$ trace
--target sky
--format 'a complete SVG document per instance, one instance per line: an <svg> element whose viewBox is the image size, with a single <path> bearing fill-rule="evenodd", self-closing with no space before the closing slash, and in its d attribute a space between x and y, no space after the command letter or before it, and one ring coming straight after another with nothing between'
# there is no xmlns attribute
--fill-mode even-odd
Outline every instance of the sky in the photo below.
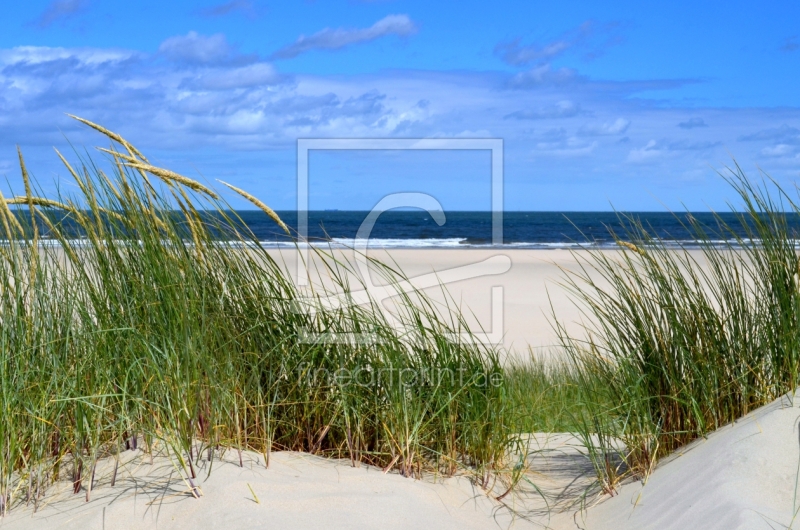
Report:
<svg viewBox="0 0 800 530"><path fill-rule="evenodd" d="M793 190L800 173L800 4L792 1L743 2L553 1L433 2L389 0L295 1L244 0L164 1L69 0L4 2L0 36L0 175L5 176L4 194L22 189L15 146L22 148L28 166L46 194L70 193L70 184L52 148L104 158L91 148L108 143L65 115L77 114L122 134L159 165L208 182L220 179L246 189L278 210L296 208L297 138L501 138L504 146L504 207L508 210L603 210L724 209L733 196L719 173L737 164L754 179L763 172ZM491 165L487 152L442 151L411 153L349 151L312 153L309 163L310 208L369 209L386 193L414 191L430 193L448 210L489 209ZM246 205L227 195L234 207Z"/></svg>

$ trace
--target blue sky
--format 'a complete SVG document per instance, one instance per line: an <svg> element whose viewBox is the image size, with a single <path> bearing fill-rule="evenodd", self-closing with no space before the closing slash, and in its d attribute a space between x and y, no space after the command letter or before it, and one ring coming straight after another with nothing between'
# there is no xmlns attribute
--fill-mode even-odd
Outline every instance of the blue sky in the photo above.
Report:
<svg viewBox="0 0 800 530"><path fill-rule="evenodd" d="M6 5L0 35L0 171L17 190L20 182L13 146L20 144L33 171L46 190L69 192L51 147L96 145L100 139L75 125L64 114L78 114L120 132L161 164L194 177L225 180L246 188L280 210L295 205L295 143L297 138L356 137L488 137L505 139L505 207L510 210L574 210L692 208L723 208L730 195L716 171L736 161L753 176L760 168L790 187L800 176L800 7L794 2L535 2L325 1L285 2L246 0L189 2L173 1L55 0ZM311 158L311 207L369 209L383 194L395 191L431 192L449 209L487 209L488 164L482 154L448 152L403 157L357 152Z"/></svg>

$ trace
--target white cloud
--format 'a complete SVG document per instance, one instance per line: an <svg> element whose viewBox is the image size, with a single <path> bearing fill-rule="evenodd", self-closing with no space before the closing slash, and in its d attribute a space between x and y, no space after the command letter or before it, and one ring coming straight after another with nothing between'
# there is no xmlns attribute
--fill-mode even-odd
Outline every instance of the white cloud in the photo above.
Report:
<svg viewBox="0 0 800 530"><path fill-rule="evenodd" d="M545 86L559 85L563 85L577 81L581 79L575 70L568 68L561 68L554 70L550 64L544 64L527 71L518 73L511 78L508 83L511 88L533 88Z"/></svg>
<svg viewBox="0 0 800 530"><path fill-rule="evenodd" d="M467 129L456 133L451 136L458 138L484 138L491 137L491 132L486 129L481 129L475 130Z"/></svg>
<svg viewBox="0 0 800 530"><path fill-rule="evenodd" d="M684 139L674 140L663 139L658 141L651 139L642 147L637 149L633 149L628 153L627 162L640 163L647 162L667 155L674 156L679 156L679 153L693 152L704 153L722 145L722 142L717 141Z"/></svg>
<svg viewBox="0 0 800 530"><path fill-rule="evenodd" d="M600 124L588 124L583 126L578 130L578 134L584 136L594 136L617 135L625 133L630 125L630 121L623 118L618 118L612 122L607 122Z"/></svg>
<svg viewBox="0 0 800 530"><path fill-rule="evenodd" d="M533 120L553 119L574 117L584 113L580 105L570 100L561 100L551 104L532 109L524 109L515 111L504 116L504 119Z"/></svg>
<svg viewBox="0 0 800 530"><path fill-rule="evenodd" d="M592 59L601 55L610 47L621 43L621 38L618 34L621 25L617 23L598 24L591 20L583 23L578 27L566 32L554 40L540 44L534 44L523 46L519 38L499 44L495 47L495 54L508 64L515 66L525 66L531 64L543 64L547 63L571 50L584 50L584 58Z"/></svg>
<svg viewBox="0 0 800 530"><path fill-rule="evenodd" d="M217 64L229 61L235 56L235 50L227 41L224 35L220 33L208 36L201 35L194 31L190 31L187 35L169 37L162 42L158 49L160 53L173 61L191 64Z"/></svg>
<svg viewBox="0 0 800 530"><path fill-rule="evenodd" d="M195 77L184 80L181 87L201 90L223 90L254 87L273 84L279 81L281 77L272 65L267 63L256 63L247 66L230 68L217 68L205 70Z"/></svg>
<svg viewBox="0 0 800 530"><path fill-rule="evenodd" d="M74 59L88 65L97 65L103 63L124 61L132 58L141 56L140 52L110 48L103 49L99 48L72 48L28 46L22 46L9 49L0 49L0 64L4 65L25 64L32 65L67 59Z"/></svg>
<svg viewBox="0 0 800 530"><path fill-rule="evenodd" d="M777 157L794 156L798 151L797 146L790 145L786 144L776 144L778 145L763 148L760 152L761 155L768 157Z"/></svg>
<svg viewBox="0 0 800 530"><path fill-rule="evenodd" d="M576 138L572 137L563 142L541 142L536 145L536 153L538 154L562 157L574 157L587 156L593 153L599 144L596 140L590 143L581 141Z"/></svg>
<svg viewBox="0 0 800 530"><path fill-rule="evenodd" d="M534 154L537 155L560 156L585 156L591 154L599 146L599 142L595 141L590 142L569 132L567 128L562 127L548 129L540 133L535 135Z"/></svg>
<svg viewBox="0 0 800 530"><path fill-rule="evenodd" d="M800 145L800 129L785 123L778 127L763 129L756 132L740 136L738 140L743 142L764 141L777 141L780 143Z"/></svg>
<svg viewBox="0 0 800 530"><path fill-rule="evenodd" d="M510 42L499 44L494 51L506 62L515 66L521 66L544 60L549 60L556 57L571 47L573 43L566 40L559 40L539 46L534 45L525 47L520 45L520 39L516 39Z"/></svg>
<svg viewBox="0 0 800 530"><path fill-rule="evenodd" d="M416 32L417 28L413 21L405 14L386 16L368 28L356 29L339 28L335 29L326 28L310 36L300 36L296 42L277 51L272 55L272 59L288 59L313 50L334 50L343 48L354 44L371 41L389 35L408 36Z"/></svg>
<svg viewBox="0 0 800 530"><path fill-rule="evenodd" d="M653 159L663 156L667 151L658 147L658 143L654 140L649 140L646 145L638 149L634 149L629 152L627 159L629 162L638 163L647 162Z"/></svg>
<svg viewBox="0 0 800 530"><path fill-rule="evenodd" d="M690 151L694 150L698 151L702 151L714 148L721 145L721 142L717 141L703 140L695 140L697 141L683 139L685 140L678 140L667 143L667 148L672 151Z"/></svg>
<svg viewBox="0 0 800 530"><path fill-rule="evenodd" d="M679 123L678 126L685 129L691 129L701 127L709 127L702 118L694 117Z"/></svg>

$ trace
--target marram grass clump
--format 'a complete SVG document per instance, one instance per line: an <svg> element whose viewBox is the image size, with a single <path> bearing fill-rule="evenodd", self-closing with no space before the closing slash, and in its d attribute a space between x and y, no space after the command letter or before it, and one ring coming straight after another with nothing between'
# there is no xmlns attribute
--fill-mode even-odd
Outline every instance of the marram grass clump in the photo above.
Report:
<svg viewBox="0 0 800 530"><path fill-rule="evenodd" d="M572 364L569 380L582 389L583 398L572 416L574 426L589 450L602 486L611 493L625 476L646 477L664 455L796 389L800 384L800 268L792 217L800 216L800 205L771 179L755 185L736 167L726 179L739 196L736 228L717 216L715 226L704 226L690 216L686 228L697 243L695 249L670 245L652 235L650 230L633 217L623 219L628 232L616 235L621 249L616 253L593 249L574 253L580 267L575 271L565 271L564 284L591 322L583 336L570 335L556 320L562 344Z"/></svg>
<svg viewBox="0 0 800 530"><path fill-rule="evenodd" d="M420 293L398 300L402 332L389 324L378 306L346 306L330 311L315 311L297 301L306 298L232 210L207 185L155 166L120 135L82 119L113 142L105 169L86 158L73 165L58 153L79 192L72 196L42 197L19 154L26 193L0 202L0 515L22 502L38 503L52 482L66 478L89 500L96 463L129 447L169 453L189 482L196 476L196 460L224 448L262 452L268 464L270 450L299 450L397 469L406 476L467 470L484 485L503 467L512 442L501 369L494 349L454 339L468 330L461 318L435 309ZM304 337L329 334L369 334L375 341L308 341ZM312 251L334 278L345 278L346 266L319 251ZM281 229L289 230L267 206L244 191L234 188L273 218ZM399 272L374 264L389 281L400 281Z"/></svg>

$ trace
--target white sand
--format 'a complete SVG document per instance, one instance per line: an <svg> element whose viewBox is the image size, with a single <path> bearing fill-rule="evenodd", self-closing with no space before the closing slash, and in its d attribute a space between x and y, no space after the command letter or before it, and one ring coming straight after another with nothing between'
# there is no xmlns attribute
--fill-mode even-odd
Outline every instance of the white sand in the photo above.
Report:
<svg viewBox="0 0 800 530"><path fill-rule="evenodd" d="M605 500L587 511L580 525L565 525L559 528L584 528L588 530L635 529L657 529L661 530L697 528L708 529L777 529L794 528L800 526L800 493L797 489L800 466L800 440L798 428L800 396L792 401L791 397L782 398L711 434L707 440L698 440L660 464L644 486L640 481L624 485L616 496Z"/></svg>
<svg viewBox="0 0 800 530"><path fill-rule="evenodd" d="M386 528L493 529L510 526L509 512L497 511L499 506L462 476L437 483L406 478L368 466L353 468L350 464L299 453L283 452L271 454L269 470L265 468L263 456L244 452L244 468L239 467L237 453L229 451L222 462L217 459L212 475L206 477L207 462L200 462L203 470L196 482L204 495L196 500L188 492L189 488L165 457L157 457L151 467L148 457L128 450L122 456L126 461L113 488L109 485L111 469L109 461L98 473L91 500L87 504L84 491L74 496L68 483L60 483L41 501L47 503L34 514L32 506L15 508L2 523L0 528L33 530L55 528L90 530L128 528L212 529L217 528L339 528L343 529Z"/></svg>
<svg viewBox="0 0 800 530"><path fill-rule="evenodd" d="M573 511L556 513L576 504L594 480L593 470L574 437L567 434L542 434L529 437L530 471L516 493L498 502L493 498L507 489L501 481L490 482L488 492L463 475L447 478L424 475L422 481L365 465L353 468L350 461L332 460L296 452L271 453L268 470L263 455L244 451L242 468L235 450L215 456L211 475L205 450L197 466L199 499L193 496L187 478L164 454L153 459L139 451L123 451L115 487L110 485L114 460L110 456L99 462L89 502L84 489L74 495L70 481L63 480L50 488L38 507L17 504L0 523L0 528L32 530L55 528L73 529L150 528L209 530L217 528L279 528L406 529L410 528L477 529L560 527L573 519Z"/></svg>
<svg viewBox="0 0 800 530"><path fill-rule="evenodd" d="M481 262L493 257L507 259L509 266L507 272L477 277L445 284L450 298L460 307L473 331L492 332L492 287L501 287L503 292L502 346L516 359L526 361L532 354L542 357L559 354L560 350L558 337L552 325L553 313L571 336L582 336L586 318L572 301L568 292L560 283L564 280L565 270L577 272L581 269L575 255L586 257L587 251L521 249L394 249L390 251L370 250L368 255L386 263L395 263L410 278L418 280L425 275L434 273L446 278L447 272ZM278 261L285 264L294 279L296 272L295 250L271 251ZM432 300L444 303L445 297L440 286L422 289ZM337 260L353 262L353 250L334 252ZM588 268L592 279L602 286L607 285L597 273ZM691 255L703 266L704 262L701 251L691 250ZM621 251L603 250L614 259ZM382 283L380 277L373 273L373 283ZM319 277L312 273L312 279Z"/></svg>
<svg viewBox="0 0 800 530"><path fill-rule="evenodd" d="M33 530L55 528L77 529L150 528L209 530L219 528L445 528L462 529L537 528L602 530L621 529L763 529L791 528L800 505L796 492L800 454L800 398L779 400L687 447L661 463L644 486L640 481L623 484L614 498L590 492L581 510L581 497L593 479L591 466L581 453L578 442L568 435L539 435L531 437L531 470L526 477L546 494L551 512L530 484L524 484L516 497L508 496L502 506L465 477L416 480L368 466L353 468L349 463L296 453L272 453L268 470L261 455L246 452L242 469L234 451L227 452L222 463L216 459L214 472L206 479L207 462L203 461L197 482L204 496L196 500L167 458L157 457L151 467L148 457L132 451L125 452L116 487L110 487L110 461L99 468L91 502L85 502L85 492L74 496L65 481L52 488L35 515L32 506L15 508L0 524L0 528Z"/></svg>
<svg viewBox="0 0 800 530"><path fill-rule="evenodd" d="M563 276L560 266L573 270L578 266L571 253L565 250L477 249L394 249L389 253L379 250L370 250L368 255L385 262L395 261L409 278L416 278L436 272L441 276L447 271L479 262L495 256L507 257L511 268L503 274L483 276L445 284L450 296L465 314L473 331L495 331L492 327L492 288L498 286L503 288L503 325L502 334L504 347L515 352L516 358L527 359L530 346L535 353L544 354L557 349L558 339L548 319L553 310L573 334L580 331L580 314L558 283ZM285 263L293 277L296 270L294 251L272 251L277 260ZM442 302L444 298L440 287L423 289L432 299ZM353 251L336 251L336 258L352 261ZM380 278L374 275L374 283L381 283Z"/></svg>

